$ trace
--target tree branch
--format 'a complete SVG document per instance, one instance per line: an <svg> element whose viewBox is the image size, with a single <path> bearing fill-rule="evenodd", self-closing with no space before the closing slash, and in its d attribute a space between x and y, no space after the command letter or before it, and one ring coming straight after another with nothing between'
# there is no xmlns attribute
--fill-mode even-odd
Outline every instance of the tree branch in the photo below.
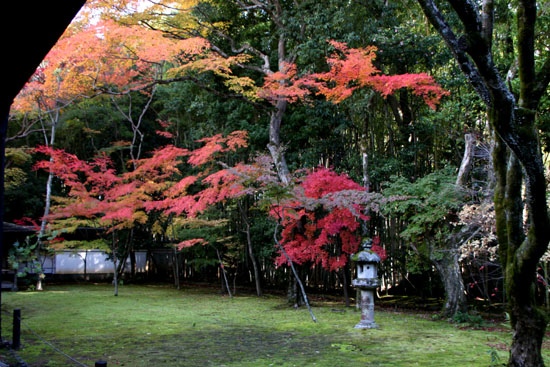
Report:
<svg viewBox="0 0 550 367"><path fill-rule="evenodd" d="M536 74L536 81L534 91L535 98L540 99L550 83L550 57L546 57L546 58L542 66Z"/></svg>
<svg viewBox="0 0 550 367"><path fill-rule="evenodd" d="M481 33L482 37L487 44L490 50L492 47L492 40L494 21L494 0L483 0L482 7L481 18L481 22L482 28Z"/></svg>
<svg viewBox="0 0 550 367"><path fill-rule="evenodd" d="M236 41L232 37L228 35L217 27L211 24L206 24L203 22L198 21L198 25L216 34L222 38L228 41L230 45L231 52L236 54L240 54L246 51L250 52L258 57L263 60L263 67L256 70L268 75L271 71L270 65L269 56L247 43L242 44L239 48L236 45ZM211 47L214 51L218 53L223 57L227 58L228 56L220 47L211 43ZM208 16L198 8L198 11L206 17ZM247 67L244 65L239 65L242 67Z"/></svg>
<svg viewBox="0 0 550 367"><path fill-rule="evenodd" d="M520 107L536 110L539 100L534 98L535 89L534 85L536 81L535 76L535 54L534 45L535 33L536 11L536 2L533 0L520 0L518 3L517 18L518 30L517 34L518 40L518 53L519 75L521 81L520 86Z"/></svg>
<svg viewBox="0 0 550 367"><path fill-rule="evenodd" d="M466 34L470 37L474 36L481 38L481 34L483 29L482 22L479 16L477 4L469 0L448 0L451 4L455 11L459 17L465 28Z"/></svg>
<svg viewBox="0 0 550 367"><path fill-rule="evenodd" d="M483 101L489 106L491 105L491 100L489 91L483 80L479 71L472 63L466 52L465 46L459 40L435 4L433 0L417 0L421 6L423 11L431 24L432 24L448 46L458 63L460 68Z"/></svg>
<svg viewBox="0 0 550 367"><path fill-rule="evenodd" d="M177 78L165 79L156 81L153 83L160 84L169 84L174 82L183 81L191 81L199 87L217 96L230 99L239 100L247 103L260 110L264 111L268 109L264 104L257 102L251 100L240 94L231 94L223 93L218 90L208 86L197 79L197 78L189 76L182 76Z"/></svg>

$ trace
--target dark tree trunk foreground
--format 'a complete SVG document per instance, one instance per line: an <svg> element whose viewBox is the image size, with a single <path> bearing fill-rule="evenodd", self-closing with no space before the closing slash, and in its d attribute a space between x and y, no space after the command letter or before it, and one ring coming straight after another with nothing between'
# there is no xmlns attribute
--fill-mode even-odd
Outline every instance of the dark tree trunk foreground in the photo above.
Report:
<svg viewBox="0 0 550 367"><path fill-rule="evenodd" d="M472 0L447 0L462 24L464 34L458 38L433 0L418 0L429 21L440 34L453 54L459 66L487 107L489 121L495 134L495 145L493 160L496 178L495 196L494 196L500 260L504 270L506 299L514 334L508 363L509 367L539 367L544 365L541 353L541 346L548 319L546 313L538 307L535 299L536 267L550 240L550 220L547 206L544 170L535 122L538 104L550 81L550 57L542 60L539 70L535 69L535 25L537 17L537 4L535 0L518 0L517 5L517 51L519 91L512 91L495 66L492 53L492 42L494 11L493 0L483 0L481 6ZM523 212L524 206L528 211L527 235L524 235ZM522 200L521 189L524 184L526 189L526 198Z"/></svg>

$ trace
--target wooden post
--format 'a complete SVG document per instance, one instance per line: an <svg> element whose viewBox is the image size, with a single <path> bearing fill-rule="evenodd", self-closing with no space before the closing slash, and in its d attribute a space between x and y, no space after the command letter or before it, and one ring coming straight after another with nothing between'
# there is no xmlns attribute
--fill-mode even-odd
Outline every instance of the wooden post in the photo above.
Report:
<svg viewBox="0 0 550 367"><path fill-rule="evenodd" d="M14 309L13 314L13 322L12 343L12 349L16 350L20 349L21 345L20 341L21 335L21 310L19 309Z"/></svg>
<svg viewBox="0 0 550 367"><path fill-rule="evenodd" d="M542 263L542 266L544 274L544 284L545 302L546 308L549 309L550 307L549 287L548 286L548 263Z"/></svg>

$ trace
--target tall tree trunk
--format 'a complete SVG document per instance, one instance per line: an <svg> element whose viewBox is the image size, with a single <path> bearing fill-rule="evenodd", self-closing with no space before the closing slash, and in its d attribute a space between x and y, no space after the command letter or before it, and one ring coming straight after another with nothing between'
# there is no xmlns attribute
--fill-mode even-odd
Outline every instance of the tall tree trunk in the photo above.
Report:
<svg viewBox="0 0 550 367"><path fill-rule="evenodd" d="M85 249L85 254L83 259L84 267L84 274L85 280L88 280L87 269L87 261L88 251L89 250Z"/></svg>
<svg viewBox="0 0 550 367"><path fill-rule="evenodd" d="M116 254L113 251L113 259L114 269L113 274L114 292L114 296L118 296L118 282L119 284L118 275L118 266L117 268L118 263Z"/></svg>
<svg viewBox="0 0 550 367"><path fill-rule="evenodd" d="M281 143L280 132L282 120L288 104L288 102L280 99L275 106L275 110L271 112L270 117L269 140L268 146L267 146L271 156L280 181L286 186L290 184L291 178L290 171L289 171L285 156L284 147ZM296 280L291 277L289 280L287 299L288 303L294 303L298 294L292 291L293 289L297 289L295 282Z"/></svg>
<svg viewBox="0 0 550 367"><path fill-rule="evenodd" d="M369 172L368 140L369 130L369 125L370 117L367 112L363 123L359 146L360 150L362 167L362 185L366 188L366 192L370 192L371 182ZM358 288L356 288L355 305L356 309L361 309L361 290ZM368 225L367 220L361 219L362 236L368 236ZM367 209L364 214L369 217L370 213L368 209ZM350 300L346 299L346 306L349 306L349 301ZM372 100L372 96L368 102L369 106Z"/></svg>
<svg viewBox="0 0 550 367"><path fill-rule="evenodd" d="M497 184L495 190L495 207L497 226L497 235L499 239L499 253L505 276L505 293L512 327L514 331L508 366L513 367L544 366L541 353L542 347L542 342L548 320L547 314L537 306L535 296L535 286L536 264L529 269L522 269L522 259L513 255L522 244L530 240L524 236L522 221L523 203L521 199L522 179L522 171L521 166L514 153L510 152L501 140L497 137L494 152L494 159ZM507 243L500 243L501 238L505 239Z"/></svg>
<svg viewBox="0 0 550 367"><path fill-rule="evenodd" d="M271 112L270 117L269 140L268 148L279 177L282 183L286 185L290 183L290 172L285 157L283 144L281 144L280 133L282 120L288 104L288 101L278 101L275 106L275 110Z"/></svg>
<svg viewBox="0 0 550 367"><path fill-rule="evenodd" d="M135 250L132 245L132 247L130 249L130 256L131 272L130 274L132 279L135 279L136 275L136 269L137 265L136 260L136 254Z"/></svg>
<svg viewBox="0 0 550 367"><path fill-rule="evenodd" d="M435 266L440 276L444 286L445 292L445 302L442 314L446 317L452 317L458 313L466 313L468 310L464 284L459 263L459 252L456 244L452 244L451 248L440 250L442 251L432 250L430 254L430 259ZM466 186L472 165L474 149L474 136L471 134L465 134L465 149L461 165L456 180L456 185L462 186Z"/></svg>

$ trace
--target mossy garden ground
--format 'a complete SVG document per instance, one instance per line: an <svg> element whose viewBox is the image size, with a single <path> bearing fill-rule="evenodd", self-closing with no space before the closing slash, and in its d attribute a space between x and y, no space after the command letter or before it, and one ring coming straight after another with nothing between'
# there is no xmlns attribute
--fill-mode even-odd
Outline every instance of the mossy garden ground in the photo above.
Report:
<svg viewBox="0 0 550 367"><path fill-rule="evenodd" d="M26 327L31 328L38 334L85 365L93 366L95 360L106 360L109 366L151 367L156 366L431 366L492 366L496 355L504 363L507 357L506 348L511 340L511 333L505 325L498 324L487 330L478 330L443 321L433 321L430 315L419 313L406 313L377 309L375 317L381 328L374 330L357 330L353 328L361 315L353 308L346 308L339 304L317 300L313 301L313 310L319 322L313 323L306 309L287 308L284 298L271 296L261 298L241 295L231 299L218 293L216 289L205 287L185 287L179 291L164 285L129 285L121 287L119 297L114 297L111 285L90 285L50 286L46 292L3 293L3 310L21 309L24 324L22 328L22 349L17 353L31 366L72 366L71 362L38 339ZM11 338L11 317L3 312L3 338ZM545 363L550 364L550 350L544 349Z"/></svg>

